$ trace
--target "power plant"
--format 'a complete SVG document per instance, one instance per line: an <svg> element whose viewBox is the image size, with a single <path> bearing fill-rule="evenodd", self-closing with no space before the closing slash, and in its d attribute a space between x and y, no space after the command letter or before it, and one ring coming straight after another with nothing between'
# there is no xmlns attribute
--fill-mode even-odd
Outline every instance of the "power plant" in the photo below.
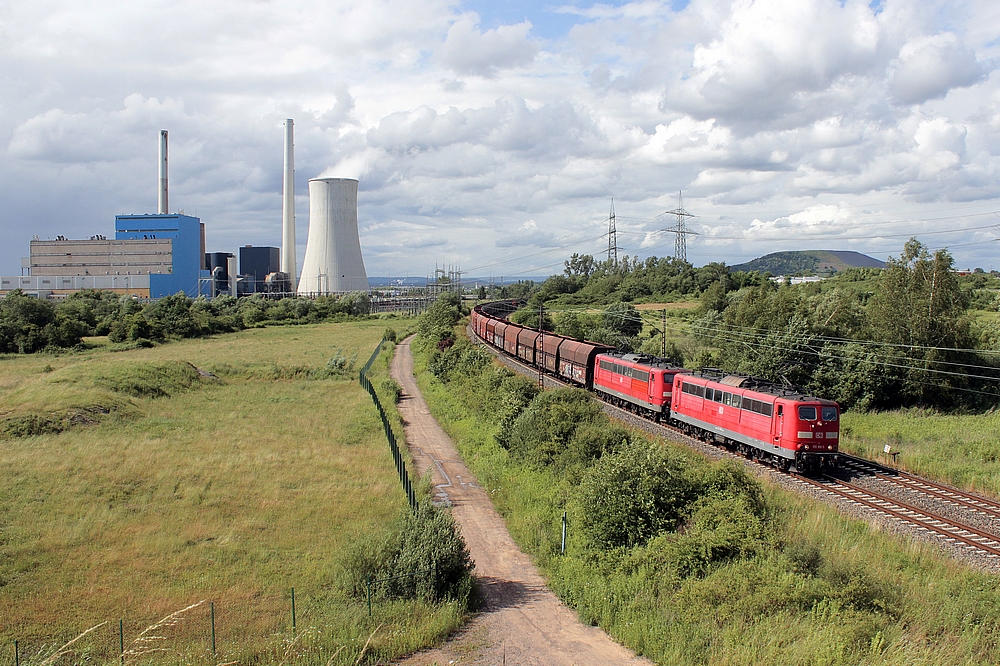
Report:
<svg viewBox="0 0 1000 666"><path fill-rule="evenodd" d="M357 215L358 180L345 178L321 178L309 180L310 218L306 251L297 292L301 295L316 295L368 290L368 280L361 251Z"/></svg>
<svg viewBox="0 0 1000 666"><path fill-rule="evenodd" d="M33 239L30 244L30 257L22 258L22 276L0 276L0 298L15 288L37 297L58 299L81 289L102 289L152 300L180 292L193 296L241 295L264 291L275 297L296 294L310 296L369 290L360 244L357 211L358 180L326 177L309 181L310 219L305 258L300 279L296 279L296 255L294 153L294 120L286 119L284 127L281 248L246 245L240 249L239 274L234 252L207 252L205 226L199 218L169 211L168 186L168 130L159 131L157 213L115 216L115 237L111 240L99 234L82 241L59 236L54 240Z"/></svg>

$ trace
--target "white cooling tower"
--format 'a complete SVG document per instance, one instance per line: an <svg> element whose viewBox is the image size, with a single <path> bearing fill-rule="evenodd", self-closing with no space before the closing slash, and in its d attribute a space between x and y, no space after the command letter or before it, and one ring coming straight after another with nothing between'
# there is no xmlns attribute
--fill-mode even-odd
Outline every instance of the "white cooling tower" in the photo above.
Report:
<svg viewBox="0 0 1000 666"><path fill-rule="evenodd" d="M360 245L357 215L358 180L335 177L309 180L310 211L306 251L298 286L298 294L368 291L368 282Z"/></svg>

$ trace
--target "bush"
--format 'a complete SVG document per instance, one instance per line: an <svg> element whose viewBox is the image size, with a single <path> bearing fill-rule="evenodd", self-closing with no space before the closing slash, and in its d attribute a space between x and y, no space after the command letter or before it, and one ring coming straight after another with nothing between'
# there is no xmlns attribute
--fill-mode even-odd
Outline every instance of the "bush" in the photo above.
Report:
<svg viewBox="0 0 1000 666"><path fill-rule="evenodd" d="M87 330L86 324L74 319L69 319L63 314L57 315L56 310L52 303L25 295L19 290L13 290L0 300L0 353L33 353L48 348L61 348L72 347L80 343Z"/></svg>
<svg viewBox="0 0 1000 666"><path fill-rule="evenodd" d="M540 392L536 383L523 376L514 374L508 370L504 369L485 378L488 383L499 382L491 393L494 397L494 408L491 412L493 420L499 425L495 435L496 442L503 448L510 448L513 437L513 429L516 420L525 409Z"/></svg>
<svg viewBox="0 0 1000 666"><path fill-rule="evenodd" d="M664 446L639 440L631 443L618 453L602 457L585 474L576 494L583 512L583 529L590 545L604 549L638 546L661 533L677 528L689 505L697 496L698 484L686 470L689 465L687 460Z"/></svg>
<svg viewBox="0 0 1000 666"><path fill-rule="evenodd" d="M428 601L454 600L467 608L473 588L472 570L474 566L464 541L451 514L424 501L415 512L407 512L394 533L387 537L361 540L349 556L346 573L348 591L357 598L366 598L368 579L373 580L372 593L376 599L416 598Z"/></svg>
<svg viewBox="0 0 1000 666"><path fill-rule="evenodd" d="M579 425L595 423L601 415L601 410L586 390L575 388L560 388L544 392L535 397L514 423L510 434L509 447L514 455L526 461L541 465L549 465L565 455Z"/></svg>

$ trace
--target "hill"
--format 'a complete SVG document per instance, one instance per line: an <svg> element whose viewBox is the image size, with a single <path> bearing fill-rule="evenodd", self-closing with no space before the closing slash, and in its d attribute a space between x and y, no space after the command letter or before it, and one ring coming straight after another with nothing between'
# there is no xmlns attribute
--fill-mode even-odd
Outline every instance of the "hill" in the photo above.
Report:
<svg viewBox="0 0 1000 666"><path fill-rule="evenodd" d="M886 263L863 254L852 251L810 250L808 251L788 251L771 253L742 264L738 264L730 267L730 271L752 271L769 272L775 275L791 274L800 272L811 273L820 273L841 272L849 268L858 267L884 268Z"/></svg>

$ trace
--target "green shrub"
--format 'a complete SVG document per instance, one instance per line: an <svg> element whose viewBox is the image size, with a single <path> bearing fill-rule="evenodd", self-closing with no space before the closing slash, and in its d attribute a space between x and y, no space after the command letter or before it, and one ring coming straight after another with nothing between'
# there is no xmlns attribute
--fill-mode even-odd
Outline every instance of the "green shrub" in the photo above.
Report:
<svg viewBox="0 0 1000 666"><path fill-rule="evenodd" d="M505 368L485 376L487 385L499 380L495 389L490 392L492 403L490 411L493 420L498 426L495 436L497 443L504 448L510 448L513 438L513 430L516 420L525 409L540 392L537 383L521 375L516 375Z"/></svg>
<svg viewBox="0 0 1000 666"><path fill-rule="evenodd" d="M393 379L389 377L385 377L379 381L379 393L382 395L387 397L392 404L398 403L401 397L402 391L402 387Z"/></svg>
<svg viewBox="0 0 1000 666"><path fill-rule="evenodd" d="M350 376L353 371L357 361L357 353L348 358L342 349L338 348L333 356L329 359L324 367L312 373L312 378L316 379L337 378L345 378Z"/></svg>
<svg viewBox="0 0 1000 666"><path fill-rule="evenodd" d="M422 502L416 512L408 512L392 535L376 539L362 539L348 559L347 572L347 587L354 596L362 598L367 594L367 583L371 579L373 596L378 599L416 598L431 601L454 600L466 608L470 602L473 586L472 572L474 565L457 525L449 512L433 506L430 502Z"/></svg>
<svg viewBox="0 0 1000 666"><path fill-rule="evenodd" d="M589 543L595 547L605 549L641 545L656 535L675 529L684 516L689 505L697 496L699 485L688 470L690 466L689 459L660 444L651 444L645 440L639 440L631 443L618 453L602 457L584 475L576 494L583 513L583 528Z"/></svg>
<svg viewBox="0 0 1000 666"><path fill-rule="evenodd" d="M565 454L579 425L594 423L601 415L601 409L586 390L575 388L560 388L544 392L535 397L514 423L510 433L509 447L513 455L540 465L550 465Z"/></svg>

